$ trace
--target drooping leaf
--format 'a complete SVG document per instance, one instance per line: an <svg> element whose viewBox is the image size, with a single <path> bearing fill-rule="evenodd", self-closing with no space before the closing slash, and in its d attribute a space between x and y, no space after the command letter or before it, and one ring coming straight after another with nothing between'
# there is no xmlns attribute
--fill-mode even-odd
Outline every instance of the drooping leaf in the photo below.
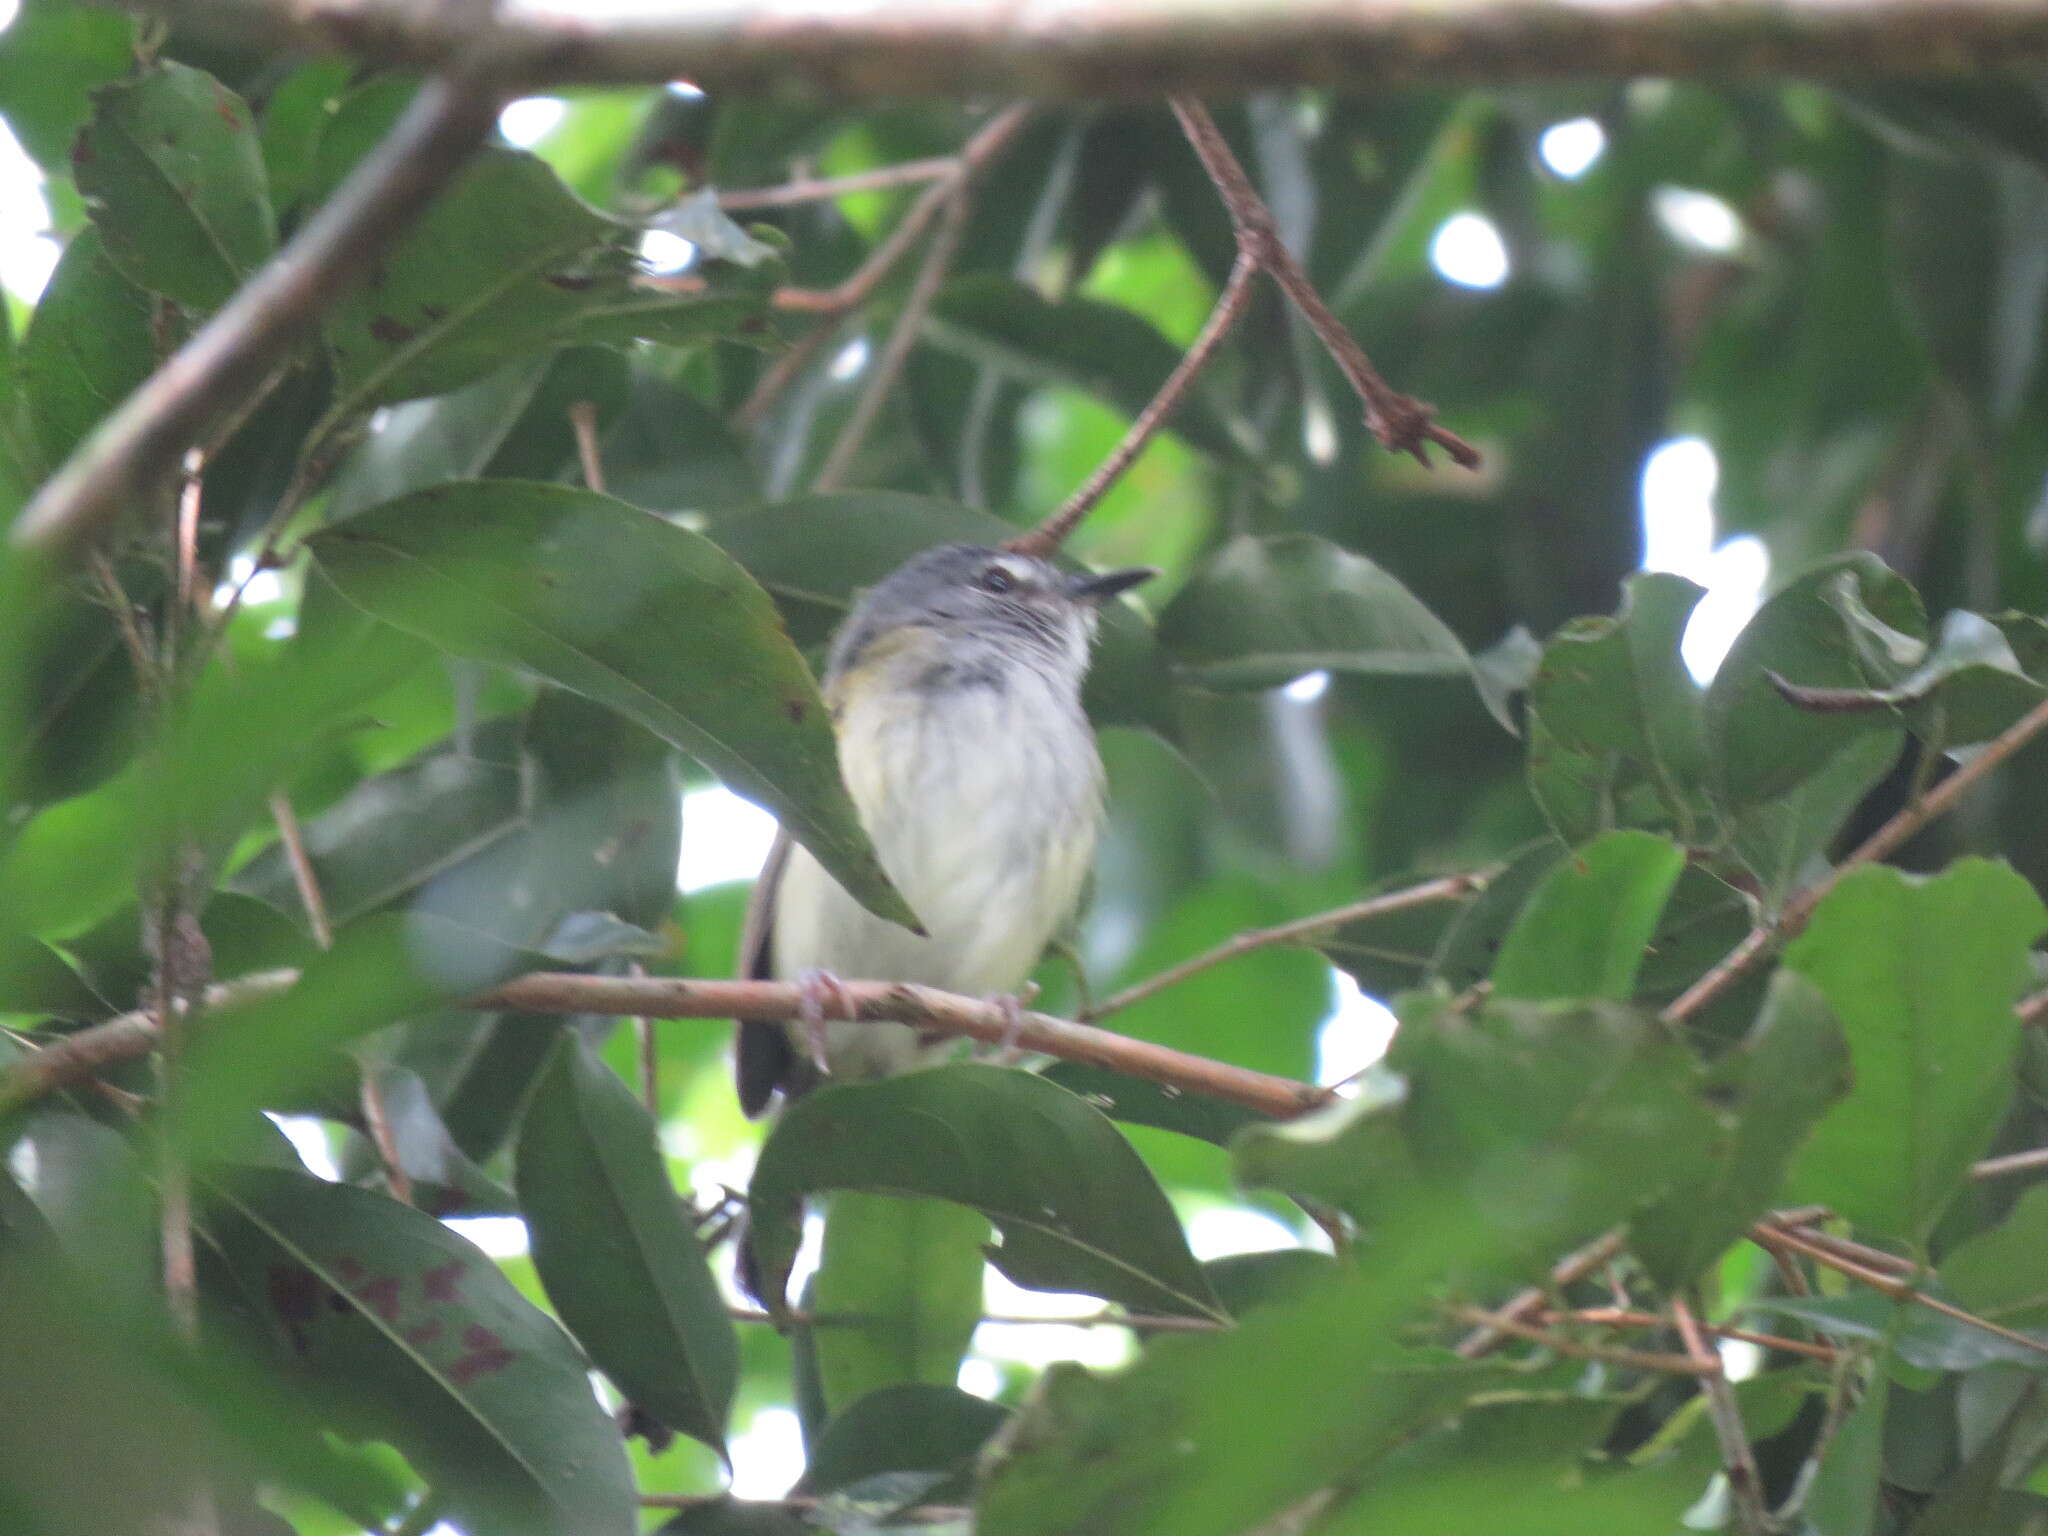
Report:
<svg viewBox="0 0 2048 1536"><path fill-rule="evenodd" d="M777 1306L799 1242L801 1201L806 1194L844 1189L948 1199L980 1210L996 1224L1003 1241L989 1256L1008 1277L1029 1288L1083 1291L1142 1310L1199 1316L1221 1315L1162 1192L1133 1150L1104 1118L1073 1095L1028 1073L966 1064L937 1067L878 1082L830 1084L786 1106L757 1163L749 1193L754 1225L750 1237L770 1303ZM1075 1167L1090 1170L1085 1180L1072 1177Z"/></svg>
<svg viewBox="0 0 2048 1536"><path fill-rule="evenodd" d="M1645 950L1686 861L1682 848L1645 831L1612 832L1571 852L1550 868L1507 933L1491 975L1494 996L1529 1000L1599 998L1622 1001L1632 996Z"/></svg>
<svg viewBox="0 0 2048 1536"><path fill-rule="evenodd" d="M635 1529L633 1487L622 1440L590 1391L584 1363L556 1324L519 1295L488 1257L433 1218L381 1195L296 1174L247 1169L209 1191L215 1203L214 1228L232 1265L268 1303L267 1325L307 1383L371 1432L396 1444L431 1480L450 1518L472 1528L584 1536L624 1536Z"/></svg>
<svg viewBox="0 0 2048 1536"><path fill-rule="evenodd" d="M1686 1172L1672 1188L1631 1223L1631 1247L1661 1287L1673 1292L1697 1279L1774 1202L1792 1156L1828 1107L1847 1089L1848 1059L1840 1028L1817 986L1795 971L1778 971L1753 1031L1740 1049L1714 1063L1709 1080L1723 1091L1714 1096L1723 1126L1709 1157Z"/></svg>
<svg viewBox="0 0 2048 1536"><path fill-rule="evenodd" d="M93 116L73 152L74 174L91 207L109 258L137 285L201 312L219 307L275 247L276 235L255 128L246 104L207 72L167 61L95 93Z"/></svg>
<svg viewBox="0 0 2048 1536"><path fill-rule="evenodd" d="M941 499L890 492L870 492L798 498L720 518L708 531L710 536L775 596L799 644L820 645L851 606L857 592L880 581L909 557L941 543L956 542L996 545L1020 531L993 515ZM1169 718L1165 696L1167 681L1150 628L1129 600L1106 605L1083 701L1097 722L1157 726Z"/></svg>
<svg viewBox="0 0 2048 1536"><path fill-rule="evenodd" d="M671 1186L651 1115L578 1035L566 1034L526 1109L515 1157L515 1180L530 1230L534 1263L563 1320L631 1403L660 1422L724 1452L726 1422L737 1380L738 1342L689 1212Z"/></svg>
<svg viewBox="0 0 2048 1536"><path fill-rule="evenodd" d="M1178 594L1161 617L1160 638L1178 673L1193 683L1213 688L1261 688L1275 686L1317 669L1371 674L1456 676L1470 673L1470 657L1455 635L1393 576L1369 561L1312 535L1286 534L1263 537L1243 536L1230 542Z"/></svg>
<svg viewBox="0 0 2048 1536"><path fill-rule="evenodd" d="M453 483L387 503L307 541L320 568L351 601L390 624L462 654L525 667L630 717L721 773L736 790L761 800L852 894L884 916L908 922L910 915L882 872L838 775L836 753L823 702L764 594L711 542L647 513L590 492L526 481Z"/></svg>
<svg viewBox="0 0 2048 1536"><path fill-rule="evenodd" d="M1819 1201L1875 1232L1915 1241L1923 1240L1991 1138L2012 1094L2019 1025L2011 1007L2029 974L2027 950L2048 924L2048 913L2030 887L2007 867L1965 859L1936 879L1917 879L1881 865L1855 870L1821 903L1805 933L1788 949L1785 964L1816 983L1847 1035L1854 1087L1826 1116L1794 1162L1789 1191L1797 1198Z"/></svg>
<svg viewBox="0 0 2048 1536"><path fill-rule="evenodd" d="M841 1190L827 1204L823 1248L812 1290L811 1311L821 1319L812 1332L820 1383L828 1409L841 1412L878 1391L910 1382L945 1387L955 1382L983 1311L983 1249L990 1236L988 1218L975 1210L943 1201Z"/></svg>

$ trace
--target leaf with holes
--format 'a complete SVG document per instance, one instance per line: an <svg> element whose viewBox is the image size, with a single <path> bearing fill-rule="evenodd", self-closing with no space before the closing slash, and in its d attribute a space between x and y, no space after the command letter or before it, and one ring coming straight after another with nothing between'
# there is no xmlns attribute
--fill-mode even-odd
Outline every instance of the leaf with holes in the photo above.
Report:
<svg viewBox="0 0 2048 1536"><path fill-rule="evenodd" d="M516 1531L541 1536L625 1536L636 1528L633 1482L621 1437L591 1393L585 1363L557 1324L521 1297L487 1256L432 1217L379 1194L294 1173L248 1169L212 1189L208 1225L248 1294L265 1298L265 1327L311 1391L327 1396L361 1431L390 1441L432 1482L447 1517L468 1529Z"/></svg>

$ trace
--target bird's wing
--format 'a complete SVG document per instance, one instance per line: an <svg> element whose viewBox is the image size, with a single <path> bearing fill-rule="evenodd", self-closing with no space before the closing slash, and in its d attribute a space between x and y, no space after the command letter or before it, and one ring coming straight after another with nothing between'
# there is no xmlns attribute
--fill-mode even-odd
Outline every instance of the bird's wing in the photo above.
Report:
<svg viewBox="0 0 2048 1536"><path fill-rule="evenodd" d="M746 1116L759 1117L777 1090L791 1088L798 1057L784 1025L744 1020L736 1026L736 1083L738 1099ZM788 832L780 830L751 893L741 933L737 964L740 979L773 980L773 936L777 898L793 845Z"/></svg>

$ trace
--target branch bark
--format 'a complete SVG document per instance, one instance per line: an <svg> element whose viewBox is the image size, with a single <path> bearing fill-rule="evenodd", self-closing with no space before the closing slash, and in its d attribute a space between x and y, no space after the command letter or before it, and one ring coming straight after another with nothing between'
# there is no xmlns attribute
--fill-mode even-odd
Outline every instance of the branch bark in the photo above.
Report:
<svg viewBox="0 0 2048 1536"><path fill-rule="evenodd" d="M130 0L134 5L243 46L292 46L432 70L474 60L525 84L654 82L681 77L712 91L875 99L894 96L1154 97L1168 93L1227 93L1297 84L1367 90L1607 75L1694 78L2018 71L2048 65L2048 11L2035 0L1412 0L956 0L671 0L662 8L619 0L506 0L496 20L480 22L417 0Z"/></svg>

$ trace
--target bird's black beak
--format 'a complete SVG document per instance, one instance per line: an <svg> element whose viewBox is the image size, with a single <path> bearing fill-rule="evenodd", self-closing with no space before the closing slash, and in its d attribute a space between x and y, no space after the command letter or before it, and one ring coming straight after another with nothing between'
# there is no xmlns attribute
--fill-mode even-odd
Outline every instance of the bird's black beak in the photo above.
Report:
<svg viewBox="0 0 2048 1536"><path fill-rule="evenodd" d="M1067 578L1064 591L1072 600L1100 604L1157 576L1160 572L1150 567L1134 567L1102 573L1082 573Z"/></svg>

